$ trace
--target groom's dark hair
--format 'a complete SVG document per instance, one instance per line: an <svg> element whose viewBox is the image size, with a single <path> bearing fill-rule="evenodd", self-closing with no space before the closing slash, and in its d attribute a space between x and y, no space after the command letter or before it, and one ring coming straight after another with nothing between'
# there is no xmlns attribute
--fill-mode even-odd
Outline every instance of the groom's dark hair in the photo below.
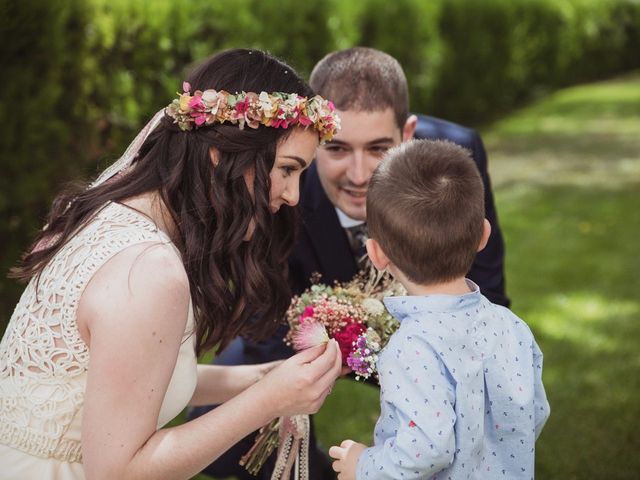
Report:
<svg viewBox="0 0 640 480"><path fill-rule="evenodd" d="M409 101L407 80L400 63L393 57L379 50L363 47L355 47L330 53L317 63L310 76L310 85L315 92L332 101L339 110L352 110L369 112L380 111L390 108L394 111L395 120L401 130L409 116Z"/></svg>
<svg viewBox="0 0 640 480"><path fill-rule="evenodd" d="M405 274L409 280L424 285L445 282L467 274L474 260L483 232L483 226L485 213L483 183L469 151L453 143L445 141L412 140L390 150L378 167L370 181L367 199L367 219L369 235L376 240L391 262Z"/></svg>

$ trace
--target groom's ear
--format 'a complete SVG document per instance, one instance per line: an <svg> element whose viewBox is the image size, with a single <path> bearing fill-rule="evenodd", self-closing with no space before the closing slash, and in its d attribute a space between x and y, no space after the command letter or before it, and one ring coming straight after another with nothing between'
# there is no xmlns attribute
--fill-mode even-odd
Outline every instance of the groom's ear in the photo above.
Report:
<svg viewBox="0 0 640 480"><path fill-rule="evenodd" d="M407 141L412 139L415 133L416 127L417 129L417 124L418 120L416 115L410 115L407 119L402 129L402 142Z"/></svg>
<svg viewBox="0 0 640 480"><path fill-rule="evenodd" d="M377 241L374 239L367 239L366 244L366 249L369 257L371 261L376 268L381 271L385 269L390 263L389 259L384 252Z"/></svg>

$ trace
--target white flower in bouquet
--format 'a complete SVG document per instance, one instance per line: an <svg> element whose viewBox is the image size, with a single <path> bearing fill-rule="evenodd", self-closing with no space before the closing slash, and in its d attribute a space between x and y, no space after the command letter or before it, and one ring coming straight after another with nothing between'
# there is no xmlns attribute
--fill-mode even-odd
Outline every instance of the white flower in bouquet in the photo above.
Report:
<svg viewBox="0 0 640 480"><path fill-rule="evenodd" d="M362 301L362 306L367 313L371 315L381 315L385 313L385 307L383 303L379 300L374 298L367 298Z"/></svg>

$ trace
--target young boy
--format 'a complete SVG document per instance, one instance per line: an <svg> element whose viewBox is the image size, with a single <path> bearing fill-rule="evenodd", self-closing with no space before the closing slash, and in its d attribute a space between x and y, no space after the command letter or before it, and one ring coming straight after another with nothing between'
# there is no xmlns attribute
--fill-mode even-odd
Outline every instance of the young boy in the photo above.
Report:
<svg viewBox="0 0 640 480"><path fill-rule="evenodd" d="M408 296L386 298L387 308L402 324L381 353L377 364L381 390L381 415L376 425L373 448L347 440L329 450L340 480L417 479L464 479L469 478L532 479L534 475L534 444L549 414L549 407L542 382L542 355L527 325L506 308L491 303L465 275L479 250L485 246L490 233L490 225L484 217L482 180L467 151L449 142L420 140L407 142L391 150L376 171L370 183L366 206L369 234L367 249L371 261L380 270L386 269L407 288Z"/></svg>

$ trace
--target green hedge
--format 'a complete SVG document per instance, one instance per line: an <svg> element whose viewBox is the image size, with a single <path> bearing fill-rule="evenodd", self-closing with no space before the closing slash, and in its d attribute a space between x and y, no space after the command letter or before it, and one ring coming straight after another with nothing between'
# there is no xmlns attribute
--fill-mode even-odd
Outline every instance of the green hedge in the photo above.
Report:
<svg viewBox="0 0 640 480"><path fill-rule="evenodd" d="M40 224L53 195L65 180L94 173L119 153L146 118L173 97L188 66L216 51L233 47L258 47L282 57L306 75L318 59L330 51L355 45L375 46L392 54L403 63L410 82L413 109L473 125L484 123L546 91L562 86L597 79L640 67L640 4L633 0L523 0L515 3L509 0L366 0L356 1L237 0L230 2L207 0L69 0L54 2L46 0L0 0L0 62L3 74L3 87L0 91L0 158L2 173L0 180L0 270L4 273L14 264ZM0 280L0 332L22 289L15 282Z"/></svg>

